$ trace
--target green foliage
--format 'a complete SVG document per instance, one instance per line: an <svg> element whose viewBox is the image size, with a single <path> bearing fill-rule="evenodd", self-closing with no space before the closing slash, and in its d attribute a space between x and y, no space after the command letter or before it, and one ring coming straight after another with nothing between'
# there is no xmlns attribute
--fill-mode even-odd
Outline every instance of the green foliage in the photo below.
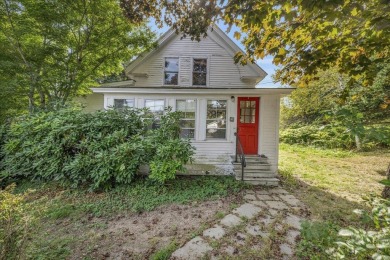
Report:
<svg viewBox="0 0 390 260"><path fill-rule="evenodd" d="M6 114L10 115L20 111L22 107L31 111L38 107L50 106L51 101L64 103L69 99L80 94L85 94L89 92L89 87L96 85L98 79L113 74L117 74L123 70L122 62L130 59L153 46L154 34L142 23L132 23L125 18L117 0L99 0L93 1L83 0L77 1L55 0L51 1L37 0L5 0L0 2L0 76L0 99L8 101L1 104L1 117L3 113L3 105L8 109Z"/></svg>
<svg viewBox="0 0 390 260"><path fill-rule="evenodd" d="M150 259L153 260L166 260L170 259L171 254L178 248L178 244L176 241L172 241L165 247L161 249L157 252L152 255Z"/></svg>
<svg viewBox="0 0 390 260"><path fill-rule="evenodd" d="M316 125L312 125L300 126L296 126L282 130L280 133L280 140L285 143L290 144L294 144L309 145L326 148L333 148L352 149L356 147L355 139L356 131L350 131L344 127L331 125ZM370 127L366 127L360 131L362 147L364 149L371 149L381 147L390 147L390 142L388 138L390 135L390 128L381 126L372 126Z"/></svg>
<svg viewBox="0 0 390 260"><path fill-rule="evenodd" d="M357 257L360 259L368 258L377 259L386 259L390 258L390 200L387 200L375 197L367 198L367 202L372 210L368 212L360 210L355 210L354 212L369 218L373 223L375 227L375 230L367 231L361 228L357 228L351 227L347 229L341 229L338 234L340 241L336 242L337 246L329 250L330 254L337 259L343 259L347 257Z"/></svg>
<svg viewBox="0 0 390 260"><path fill-rule="evenodd" d="M153 119L146 110L131 109L100 111L93 113L84 113L74 108L68 108L57 111L41 112L16 119L9 127L2 152L4 156L2 162L4 169L1 176L6 179L26 178L31 179L54 180L73 187L87 185L92 189L109 188L117 184L127 184L133 181L140 165L152 163L151 178L161 182L174 178L174 173L179 170L184 171L183 165L189 161L193 153L193 149L187 140L181 140L177 133L179 113L167 111L166 115L161 118L161 127L154 130L150 128L150 124Z"/></svg>
<svg viewBox="0 0 390 260"><path fill-rule="evenodd" d="M15 259L23 255L23 247L28 238L31 224L33 220L33 216L29 212L30 209L24 204L27 193L23 194L14 194L15 184L13 184L0 191L0 260L11 259Z"/></svg>
<svg viewBox="0 0 390 260"><path fill-rule="evenodd" d="M377 65L382 62L389 61L390 32L388 24L390 24L390 7L387 1L378 0L366 1L287 1L283 0L269 1L237 0L207 1L164 1L152 0L147 2L141 1L120 0L128 19L138 21L151 16L155 18L160 25L164 22L186 35L198 40L207 34L207 27L220 20L228 24L228 31L235 25L241 31L234 34L236 39L241 39L246 49L246 54L240 52L236 54L236 60L244 64L269 55L274 57L272 62L281 67L275 78L283 83L290 84L304 83L312 79L319 70L337 66L339 71L346 74L355 80L362 80L365 86L372 82L378 72Z"/></svg>
<svg viewBox="0 0 390 260"><path fill-rule="evenodd" d="M297 251L296 253L299 259L323 259L322 255L326 255L326 250L331 246L332 246L337 236L337 226L336 226L330 222L312 222L306 221L302 223L301 238L297 247Z"/></svg>

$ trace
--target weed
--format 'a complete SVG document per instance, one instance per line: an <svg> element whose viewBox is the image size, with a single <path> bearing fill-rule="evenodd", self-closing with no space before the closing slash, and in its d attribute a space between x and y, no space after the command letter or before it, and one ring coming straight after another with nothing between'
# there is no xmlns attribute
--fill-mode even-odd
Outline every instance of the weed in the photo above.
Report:
<svg viewBox="0 0 390 260"><path fill-rule="evenodd" d="M179 244L174 240L173 240L165 247L161 249L155 253L149 258L152 260L168 260L173 252L178 248Z"/></svg>

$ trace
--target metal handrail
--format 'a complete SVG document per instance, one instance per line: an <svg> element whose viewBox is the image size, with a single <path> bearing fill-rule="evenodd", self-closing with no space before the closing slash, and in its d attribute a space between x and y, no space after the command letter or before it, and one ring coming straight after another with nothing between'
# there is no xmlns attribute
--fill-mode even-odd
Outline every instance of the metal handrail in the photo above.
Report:
<svg viewBox="0 0 390 260"><path fill-rule="evenodd" d="M244 169L246 166L246 160L243 148L239 137L236 131L234 134L236 137L236 146L235 161L237 164L238 160L238 156L240 159L240 161L242 169L242 174L241 178L243 182L244 178Z"/></svg>

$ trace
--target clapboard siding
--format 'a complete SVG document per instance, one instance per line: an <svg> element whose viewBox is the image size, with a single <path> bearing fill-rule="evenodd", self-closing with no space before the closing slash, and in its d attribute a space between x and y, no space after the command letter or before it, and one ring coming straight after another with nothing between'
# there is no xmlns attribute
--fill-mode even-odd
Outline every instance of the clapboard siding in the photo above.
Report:
<svg viewBox="0 0 390 260"><path fill-rule="evenodd" d="M179 79L179 86L186 87L192 86L192 58L208 58L208 87L215 88L237 87L250 88L255 87L255 81L250 82L241 80L241 76L256 76L257 74L248 66L244 66L234 63L234 52L225 48L218 43L218 39L210 31L210 35L199 42L193 41L188 38L181 39L177 36L173 37L170 42L161 47L152 55L146 60L132 71L129 73L138 75L138 73L147 74L147 77L134 77L136 87L162 87L163 83L164 57L179 57L180 62Z"/></svg>
<svg viewBox="0 0 390 260"><path fill-rule="evenodd" d="M277 170L278 160L279 129L280 99L278 95L271 95L267 96L262 96L260 102L260 120L259 153L266 155L269 159L269 163L271 164L271 169L275 171Z"/></svg>

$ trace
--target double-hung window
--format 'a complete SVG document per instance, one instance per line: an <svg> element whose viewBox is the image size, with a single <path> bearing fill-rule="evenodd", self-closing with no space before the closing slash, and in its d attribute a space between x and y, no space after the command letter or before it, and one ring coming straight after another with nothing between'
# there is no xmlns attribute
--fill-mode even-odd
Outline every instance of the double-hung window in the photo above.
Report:
<svg viewBox="0 0 390 260"><path fill-rule="evenodd" d="M117 109L122 109L126 107L133 108L134 106L134 99L114 99L114 108Z"/></svg>
<svg viewBox="0 0 390 260"><path fill-rule="evenodd" d="M195 133L196 125L195 127L196 109L196 100L192 99L187 99L185 100L176 100L176 111L180 111L182 113L182 117L180 121L181 132L180 135L183 138L187 138L194 139L195 137Z"/></svg>
<svg viewBox="0 0 390 260"><path fill-rule="evenodd" d="M207 84L207 59L193 59L193 70L192 81L192 85L197 86L206 86Z"/></svg>
<svg viewBox="0 0 390 260"><path fill-rule="evenodd" d="M226 139L226 115L227 101L225 100L208 100L207 103L207 108L206 131L206 138L222 139Z"/></svg>
<svg viewBox="0 0 390 260"><path fill-rule="evenodd" d="M164 85L178 85L179 67L179 58L165 58L164 73Z"/></svg>

